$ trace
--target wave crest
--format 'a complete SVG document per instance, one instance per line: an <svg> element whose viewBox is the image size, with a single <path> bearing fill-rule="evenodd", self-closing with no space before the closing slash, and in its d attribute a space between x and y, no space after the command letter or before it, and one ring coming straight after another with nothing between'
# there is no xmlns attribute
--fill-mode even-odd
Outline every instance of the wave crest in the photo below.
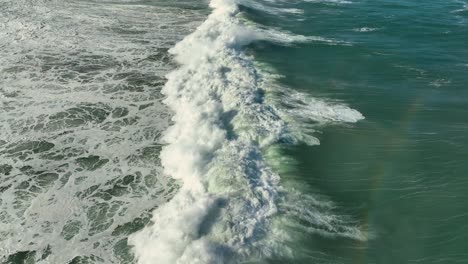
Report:
<svg viewBox="0 0 468 264"><path fill-rule="evenodd" d="M272 171L262 155L262 150L278 140L297 141L279 110L273 105L265 103L261 90L264 83L252 59L239 48L255 40L273 40L273 33L242 26L237 16L239 11L235 1L225 0L213 0L209 5L214 9L205 22L194 32L170 50L181 67L167 75L168 80L162 91L166 97L165 103L174 111L173 124L165 134L167 145L162 149L161 160L166 174L181 181L181 188L171 201L154 211L152 220L154 224L131 236L129 240L140 263L227 263L236 262L234 256L248 256L255 253L266 255L272 254L279 249L271 246L282 242L269 239L271 232L272 216L278 214L279 176ZM302 41L301 37L279 35L281 42Z"/></svg>

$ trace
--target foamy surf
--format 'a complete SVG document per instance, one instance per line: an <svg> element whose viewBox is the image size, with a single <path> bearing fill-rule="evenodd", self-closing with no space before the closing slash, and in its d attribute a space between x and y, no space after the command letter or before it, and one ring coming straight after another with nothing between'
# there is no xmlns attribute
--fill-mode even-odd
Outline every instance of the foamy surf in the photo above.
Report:
<svg viewBox="0 0 468 264"><path fill-rule="evenodd" d="M223 0L212 0L210 6L213 10L205 22L192 33L170 50L180 67L166 76L168 80L162 91L166 98L164 102L174 113L172 120L174 124L166 131L164 139L167 144L161 152L161 160L165 174L180 181L181 187L173 199L153 212L152 224L129 238L139 263L237 263L242 259L254 256L270 256L274 254L288 254L289 250L281 245L283 241L289 239L278 228L274 228L274 218L281 210L278 200L289 201L280 194L279 177L268 165L261 152L279 140L292 143L301 141L283 116L288 113L279 111L275 105L266 103L261 92L265 83L252 58L243 53L241 47L256 40L265 40L279 43L308 41L307 37L262 30L244 26L239 19L239 10L235 1ZM345 107L335 107L322 103L314 109L304 108L306 114L316 111L316 117L347 122L355 122L363 117L358 112ZM317 226L328 226L329 232L338 235L342 232L362 240L364 236L357 228L351 226L346 229L334 228L342 223L333 218L322 217L326 212L317 211L305 216ZM302 201L294 208L303 208ZM299 215L301 210L291 210Z"/></svg>
<svg viewBox="0 0 468 264"><path fill-rule="evenodd" d="M190 10L180 7L97 1L66 1L20 0L16 1L2 1L0 12L0 256L0 263L133 263L133 257L126 243L127 237L148 222L154 208L172 198L178 185L170 178L163 177L159 163L160 135L170 124L168 108L162 104L160 90L165 82L164 76L174 68L168 59L167 50L198 26L206 16L201 10Z"/></svg>

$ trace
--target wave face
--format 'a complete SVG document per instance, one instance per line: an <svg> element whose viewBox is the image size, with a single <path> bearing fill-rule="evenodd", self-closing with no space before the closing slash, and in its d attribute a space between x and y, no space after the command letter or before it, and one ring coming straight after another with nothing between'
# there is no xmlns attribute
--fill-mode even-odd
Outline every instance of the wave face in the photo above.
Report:
<svg viewBox="0 0 468 264"><path fill-rule="evenodd" d="M181 183L181 187L172 200L153 211L152 224L129 238L139 263L236 263L242 260L266 257L291 252L284 244L289 239L278 223L295 221L308 223L307 231L331 235L349 236L355 239L365 239L365 235L356 228L330 213L331 206L299 193L289 192L280 186L279 177L271 168L264 153L278 142L293 144L303 142L316 145L319 141L312 136L314 130L300 125L306 117L319 123L334 122L355 122L363 118L360 113L345 106L312 99L301 93L284 91L268 97L264 93L274 94L273 78L256 67L253 58L244 53L242 47L254 41L270 41L281 45L314 40L310 38L244 25L237 2L228 0L212 0L210 6L213 10L204 23L169 51L180 66L166 76L168 80L161 92L166 96L164 102L174 113L172 126L165 132L164 139L166 144L161 151L161 162L165 173Z"/></svg>

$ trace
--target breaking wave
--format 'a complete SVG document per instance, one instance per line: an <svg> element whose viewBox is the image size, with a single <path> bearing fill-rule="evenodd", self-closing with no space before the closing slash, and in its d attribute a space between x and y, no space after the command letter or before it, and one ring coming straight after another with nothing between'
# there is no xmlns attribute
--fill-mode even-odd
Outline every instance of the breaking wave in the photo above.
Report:
<svg viewBox="0 0 468 264"><path fill-rule="evenodd" d="M290 239L280 226L308 224L304 230L331 236L343 236L361 240L366 239L366 235L353 223L348 222L332 214L332 206L309 196L289 191L281 187L279 177L268 164L264 152L278 142L293 144L298 143L317 144L318 140L312 136L313 128L305 129L301 125L306 117L318 123L337 122L355 122L363 118L360 113L338 103L333 104L309 97L304 94L277 90L275 96L267 97L264 92L275 94L272 87L267 88L269 76L256 67L253 58L244 52L242 47L254 41L270 41L281 45L314 40L304 36L296 36L288 33L264 30L243 24L237 2L228 0L212 0L210 6L213 10L204 23L170 50L179 67L166 76L168 80L161 92L166 96L164 102L174 113L172 126L166 131L164 137L165 145L161 152L161 162L165 174L179 181L182 186L171 200L153 211L152 224L128 238L140 263L237 263L241 259L256 258L260 256L287 255L292 251L283 244Z"/></svg>

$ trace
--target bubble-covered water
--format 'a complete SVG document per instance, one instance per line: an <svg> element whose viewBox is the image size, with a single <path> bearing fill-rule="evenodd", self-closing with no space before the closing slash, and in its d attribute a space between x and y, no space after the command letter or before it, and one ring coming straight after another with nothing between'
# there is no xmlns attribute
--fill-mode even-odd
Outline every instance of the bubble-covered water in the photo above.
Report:
<svg viewBox="0 0 468 264"><path fill-rule="evenodd" d="M334 213L331 201L300 192L300 188L282 185L279 177L289 162L281 154L276 144L319 144L314 130L327 123L354 123L364 118L359 112L339 103L320 100L277 84L276 75L257 63L243 48L250 43L263 42L284 46L316 42L326 45L352 45L346 42L320 37L298 35L253 23L241 11L246 7L272 14L301 16L301 9L276 7L274 2L213 0L210 4L212 11L205 8L207 3L151 1L23 1L2 1L0 41L0 178L0 261L10 263L230 263L292 254L293 248L287 244L295 239L288 232L314 233L323 236L367 240L367 233L357 228L360 224Z"/></svg>
<svg viewBox="0 0 468 264"><path fill-rule="evenodd" d="M168 127L170 112L161 102L160 88L165 82L165 74L174 67L166 50L197 26L205 15L202 8L181 4L152 5L141 2L57 1L2 1L0 20L0 248L0 261L12 262L25 261L56 263L87 263L106 262L123 263L131 261L132 257L128 252L126 236L148 224L150 211L171 197L178 186L172 179L161 177L159 154L161 149L160 134Z"/></svg>

